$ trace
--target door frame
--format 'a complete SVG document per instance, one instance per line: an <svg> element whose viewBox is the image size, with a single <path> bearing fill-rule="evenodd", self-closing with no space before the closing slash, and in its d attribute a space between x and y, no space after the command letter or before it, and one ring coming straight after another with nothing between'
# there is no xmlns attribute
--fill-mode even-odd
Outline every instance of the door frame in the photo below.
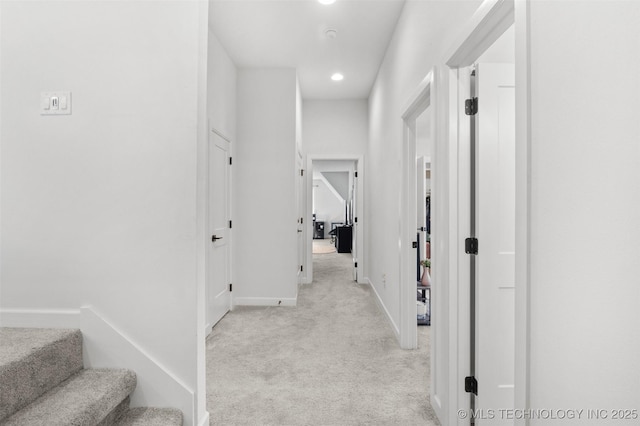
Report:
<svg viewBox="0 0 640 426"><path fill-rule="evenodd" d="M400 287L400 306L401 310L399 331L400 345L403 349L417 349L416 292L415 265L416 253L411 243L416 239L416 212L417 208L416 193L416 173L416 154L417 150L416 123L417 118L426 112L431 115L431 123L435 124L435 95L434 70L431 70L419 85L414 96L402 116L403 122L402 186L400 207L401 227L401 242L399 246L400 270L399 282L402 283ZM431 140L435 142L435 125L432 125L430 131ZM435 173L432 172L432 188L435 189L434 180ZM436 156L432 154L432 168ZM433 234L432 241L434 242L437 234ZM434 283L436 277L432 277ZM434 271L438 270L434 267Z"/></svg>
<svg viewBox="0 0 640 426"><path fill-rule="evenodd" d="M454 45L440 74L448 89L443 95L443 107L449 110L447 117L441 117L438 125L448 129L449 159L449 197L450 213L454 220L449 230L449 273L450 277L449 306L449 354L454 361L449 364L449 403L441 420L443 424L469 425L469 418L461 419L458 410L467 410L470 405L469 394L464 391L464 377L468 375L470 358L469 301L469 284L470 266L464 251L464 238L468 236L470 219L468 189L470 179L468 139L468 119L464 114L464 99L469 96L460 89L467 83L460 71L470 66L513 24L515 29L516 45L515 65L516 75L516 261L515 275L516 281L515 296L515 389L514 408L527 409L531 406L528 389L530 372L529 359L530 321L529 297L530 287L530 230L529 226L530 210L530 93L529 72L530 68L529 19L529 0L485 0L461 32L458 41ZM526 419L517 419L514 424L524 425L528 423Z"/></svg>
<svg viewBox="0 0 640 426"><path fill-rule="evenodd" d="M205 284L205 290L206 310L209 310L208 302L209 294L209 281L212 280L209 253L210 255L209 246L210 242L209 237L210 226L209 219L209 214L212 202L209 196L209 183L210 163L208 162L209 156L211 136L213 134L217 135L228 143L229 149L228 153L230 158L233 156L232 149L233 145L231 139L217 129L210 126L207 143L207 179L206 188L207 192L206 197L206 219L205 219L207 248L205 250L206 261ZM227 278L230 284L233 282L232 269L232 259L233 229L229 225L227 235L228 256L227 259ZM233 186L232 179L233 175L230 164L226 171L227 177L227 211L228 219L232 221L232 204L232 190ZM211 333L212 329L221 318L211 324L208 321L207 315L205 315L205 338ZM229 311L233 309L233 293L229 290Z"/></svg>
<svg viewBox="0 0 640 426"><path fill-rule="evenodd" d="M355 169L358 175L357 179L356 210L355 215L358 219L358 225L356 228L356 238L358 258L357 273L359 284L368 284L364 277L365 265L365 247L364 242L365 236L364 229L366 225L366 219L364 211L364 183L365 175L364 170L365 166L364 161L364 156L360 155L306 155L306 168L304 173L306 193L305 215L306 225L303 229L303 238L305 242L305 259L304 272L301 283L310 284L313 282L313 256L312 252L313 242L313 224L312 220L313 186L313 162L325 160L330 161L340 160L353 161L356 163Z"/></svg>

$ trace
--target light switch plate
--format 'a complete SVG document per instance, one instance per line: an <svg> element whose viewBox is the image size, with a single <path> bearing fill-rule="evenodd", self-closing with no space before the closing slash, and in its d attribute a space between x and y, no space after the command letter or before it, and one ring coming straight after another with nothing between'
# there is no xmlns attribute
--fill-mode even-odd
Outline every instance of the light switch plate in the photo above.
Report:
<svg viewBox="0 0 640 426"><path fill-rule="evenodd" d="M41 115L71 115L71 91L48 91L46 92L41 92L40 107Z"/></svg>

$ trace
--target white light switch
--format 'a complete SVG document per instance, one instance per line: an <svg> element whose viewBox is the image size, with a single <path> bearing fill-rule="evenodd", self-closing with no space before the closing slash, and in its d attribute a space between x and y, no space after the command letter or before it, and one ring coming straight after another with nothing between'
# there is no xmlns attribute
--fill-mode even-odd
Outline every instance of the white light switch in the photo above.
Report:
<svg viewBox="0 0 640 426"><path fill-rule="evenodd" d="M41 103L40 105L41 115L71 115L71 92L67 91L51 91L49 92L41 92Z"/></svg>

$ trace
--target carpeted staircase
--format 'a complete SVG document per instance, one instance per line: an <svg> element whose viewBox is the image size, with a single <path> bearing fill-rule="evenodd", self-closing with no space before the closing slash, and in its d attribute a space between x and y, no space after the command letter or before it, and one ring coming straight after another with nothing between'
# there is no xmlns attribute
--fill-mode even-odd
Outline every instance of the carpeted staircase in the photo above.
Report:
<svg viewBox="0 0 640 426"><path fill-rule="evenodd" d="M5 426L54 426L58 425L107 426L113 425L140 426L167 426L182 425L182 414L179 410L167 408L129 408L129 396L136 388L136 375L133 371L118 369L85 369L83 365L82 346L82 333L78 330L11 328L0 328L0 425Z"/></svg>

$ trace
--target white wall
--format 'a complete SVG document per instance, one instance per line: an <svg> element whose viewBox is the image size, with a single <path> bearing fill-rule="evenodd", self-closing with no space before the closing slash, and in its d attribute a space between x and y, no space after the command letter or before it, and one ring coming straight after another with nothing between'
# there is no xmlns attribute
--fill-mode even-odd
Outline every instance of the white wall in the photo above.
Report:
<svg viewBox="0 0 640 426"><path fill-rule="evenodd" d="M399 257L387 255L390 249L398 246L399 229L389 224L397 224L400 219L399 203L400 199L402 138L403 130L401 117L417 87L434 65L442 63L444 52L452 43L461 25L469 19L480 3L479 1L432 1L406 3L369 100L369 129L370 141L366 171L368 178L365 204L369 215L368 228L380 231L374 233L368 232L367 253L368 276L394 321L399 322ZM373 171L385 170L385 174ZM386 286L382 281L386 275Z"/></svg>
<svg viewBox="0 0 640 426"><path fill-rule="evenodd" d="M295 195L296 171L295 165L296 143L297 78L295 68L266 68L262 69L238 69L237 86L237 141L232 171L234 184L233 205L234 234L233 263L234 278L233 297L235 304L287 304L294 304L297 296L297 208Z"/></svg>
<svg viewBox="0 0 640 426"><path fill-rule="evenodd" d="M209 37L208 68L208 95L207 93L209 126L221 133L232 142L232 147L236 137L236 100L237 78L237 70L235 65L224 48L220 43L213 30L209 29L208 33Z"/></svg>
<svg viewBox="0 0 640 426"><path fill-rule="evenodd" d="M402 117L423 80L434 67L443 64L448 51L459 34L460 29L471 17L482 2L474 1L407 1L405 5L369 99L369 145L367 149L365 203L368 220L365 225L368 239L365 245L366 273L396 331L400 325L400 225L403 214L401 203L403 141L403 122ZM434 301L433 312L438 332L432 335L432 344L436 347L432 375L436 388L430 390L432 397L436 395L440 404L437 412L445 425L456 420L447 418L451 405L457 405L457 398L448 387L449 377L449 316L444 307L449 303L448 295L450 286L448 272L449 268L448 237L450 226L448 208L448 151L446 138L438 138L431 146L433 198L432 223L433 296L439 299ZM443 87L434 87L431 92L432 96L439 90L447 90Z"/></svg>
<svg viewBox="0 0 640 426"><path fill-rule="evenodd" d="M77 309L88 303L192 390L196 391L196 215L196 161L198 145L199 94L198 77L201 68L200 8L197 3L178 1L157 2L67 1L2 2L2 9L2 236L1 309ZM71 90L73 115L67 116L40 116L38 107L41 90ZM192 422L194 413L187 411L184 416Z"/></svg>
<svg viewBox="0 0 640 426"><path fill-rule="evenodd" d="M316 221L321 222L325 222L325 238L330 238L329 233L331 230L331 222L340 222L344 223L345 219L345 201L337 196L329 187L324 180L317 179L313 181L314 189L314 212L316 215Z"/></svg>
<svg viewBox="0 0 640 426"><path fill-rule="evenodd" d="M356 158L365 153L368 139L368 117L366 100L304 100L302 113L303 121L303 148L306 155L318 156L325 155L332 157L340 156Z"/></svg>
<svg viewBox="0 0 640 426"><path fill-rule="evenodd" d="M640 409L636 386L640 381L639 284L636 247L640 237L640 150L636 95L640 92L638 73L640 65L640 3L636 2L531 2L529 15L531 55L530 123L531 127L530 312L531 322L530 351L530 403L532 407L561 408ZM637 424L638 420L615 420L610 415L606 420L584 420L581 425ZM565 424L559 421L532 420L531 425ZM575 100L586 99L577 109Z"/></svg>

